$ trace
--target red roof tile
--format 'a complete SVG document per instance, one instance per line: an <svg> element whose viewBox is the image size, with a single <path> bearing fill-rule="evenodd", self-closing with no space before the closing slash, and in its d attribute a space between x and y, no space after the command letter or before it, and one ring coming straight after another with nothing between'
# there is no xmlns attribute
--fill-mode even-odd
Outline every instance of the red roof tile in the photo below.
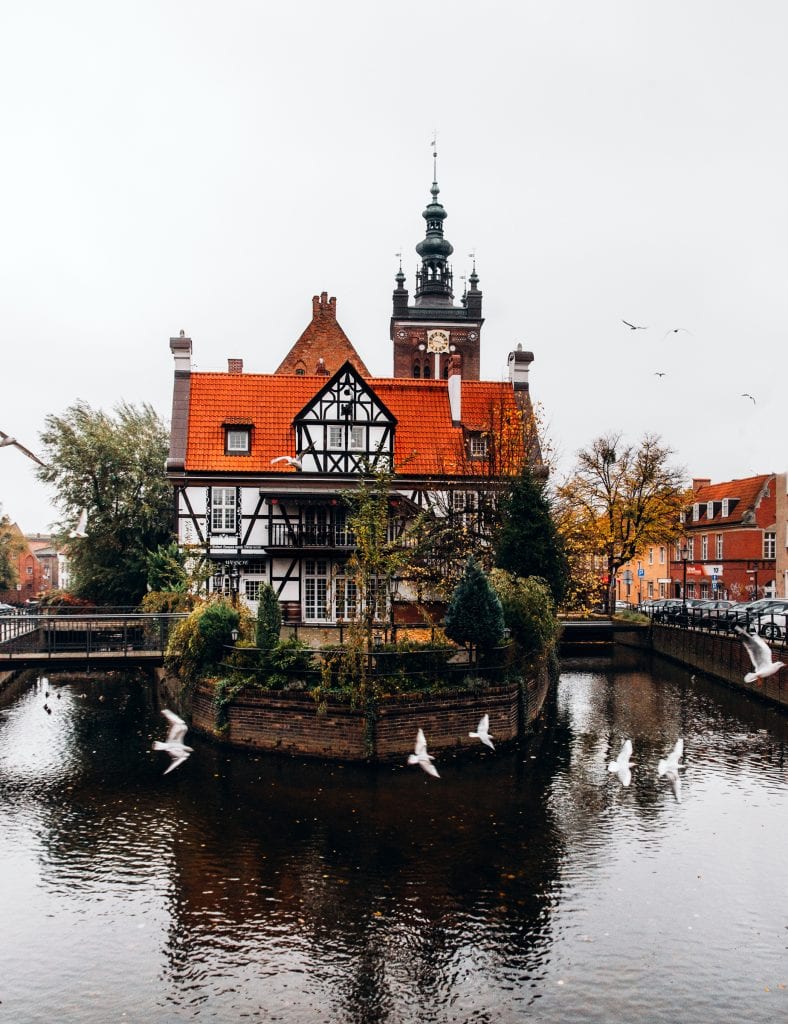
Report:
<svg viewBox="0 0 788 1024"><path fill-rule="evenodd" d="M700 504L700 519L695 521L688 519L687 526L691 527L694 523L707 522L706 507L707 502L720 502L725 498L738 500L728 517L723 518L717 513L714 517L714 521L723 524L740 522L745 512L756 507L757 500L767 482L771 477L771 473L747 478L734 480L705 486L698 489L693 496L693 501Z"/></svg>
<svg viewBox="0 0 788 1024"><path fill-rule="evenodd" d="M284 463L271 466L271 459L283 455L295 455L294 418L327 381L323 376L229 374L225 373L192 373L188 433L185 467L187 471L278 473L294 472ZM406 475L469 475L485 472L484 459L469 464L464 458L464 429L452 425L447 382L373 378L366 381L396 419L395 444L395 468ZM462 381L462 419L469 430L495 429L500 412L518 422L512 386L504 382ZM251 452L250 456L225 455L225 424L253 424Z"/></svg>

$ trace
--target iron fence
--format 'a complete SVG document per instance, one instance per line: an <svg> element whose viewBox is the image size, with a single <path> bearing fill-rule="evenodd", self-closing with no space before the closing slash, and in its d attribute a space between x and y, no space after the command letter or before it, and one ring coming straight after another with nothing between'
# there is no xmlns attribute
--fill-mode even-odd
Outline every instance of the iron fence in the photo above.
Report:
<svg viewBox="0 0 788 1024"><path fill-rule="evenodd" d="M163 652L166 647L170 632L174 624L186 617L184 613L165 614L121 613L113 612L93 615L23 614L0 617L0 654L4 659L33 654L55 656L69 653L89 656L100 653L127 656L142 652Z"/></svg>

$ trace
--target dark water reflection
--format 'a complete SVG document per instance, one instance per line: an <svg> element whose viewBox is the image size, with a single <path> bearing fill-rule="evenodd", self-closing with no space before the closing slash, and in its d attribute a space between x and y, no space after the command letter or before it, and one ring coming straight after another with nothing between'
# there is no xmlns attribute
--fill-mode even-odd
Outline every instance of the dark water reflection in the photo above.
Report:
<svg viewBox="0 0 788 1024"><path fill-rule="evenodd" d="M166 730L148 684L136 679L50 686L49 716L40 684L0 714L0 1020L65 1022L235 1020L352 1022L665 1021L778 1021L788 1015L788 910L784 863L788 842L786 716L714 684L689 684L688 674L664 663L567 665L545 726L528 747L462 759L439 758L440 781L403 766L371 768L257 758L192 740L197 751L181 769L165 777L166 756L150 753L151 739ZM679 805L654 768L680 734L686 742L683 802ZM626 736L634 741L632 785L626 790L605 769Z"/></svg>

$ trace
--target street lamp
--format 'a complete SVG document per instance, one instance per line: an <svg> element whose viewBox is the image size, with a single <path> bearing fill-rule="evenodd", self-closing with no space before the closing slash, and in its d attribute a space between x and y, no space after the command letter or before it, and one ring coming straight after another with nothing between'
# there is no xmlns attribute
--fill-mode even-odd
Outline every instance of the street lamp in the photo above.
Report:
<svg viewBox="0 0 788 1024"><path fill-rule="evenodd" d="M689 552L686 543L682 545L680 554L683 566L682 600L682 618L684 623L686 623L687 617L686 590L687 563Z"/></svg>

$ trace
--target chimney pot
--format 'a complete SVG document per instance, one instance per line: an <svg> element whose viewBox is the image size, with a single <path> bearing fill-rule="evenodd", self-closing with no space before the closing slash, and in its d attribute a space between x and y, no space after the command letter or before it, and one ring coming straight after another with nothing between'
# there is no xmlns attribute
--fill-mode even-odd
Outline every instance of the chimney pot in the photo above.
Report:
<svg viewBox="0 0 788 1024"><path fill-rule="evenodd" d="M243 374L243 359L233 358L228 358L228 373L233 374Z"/></svg>

